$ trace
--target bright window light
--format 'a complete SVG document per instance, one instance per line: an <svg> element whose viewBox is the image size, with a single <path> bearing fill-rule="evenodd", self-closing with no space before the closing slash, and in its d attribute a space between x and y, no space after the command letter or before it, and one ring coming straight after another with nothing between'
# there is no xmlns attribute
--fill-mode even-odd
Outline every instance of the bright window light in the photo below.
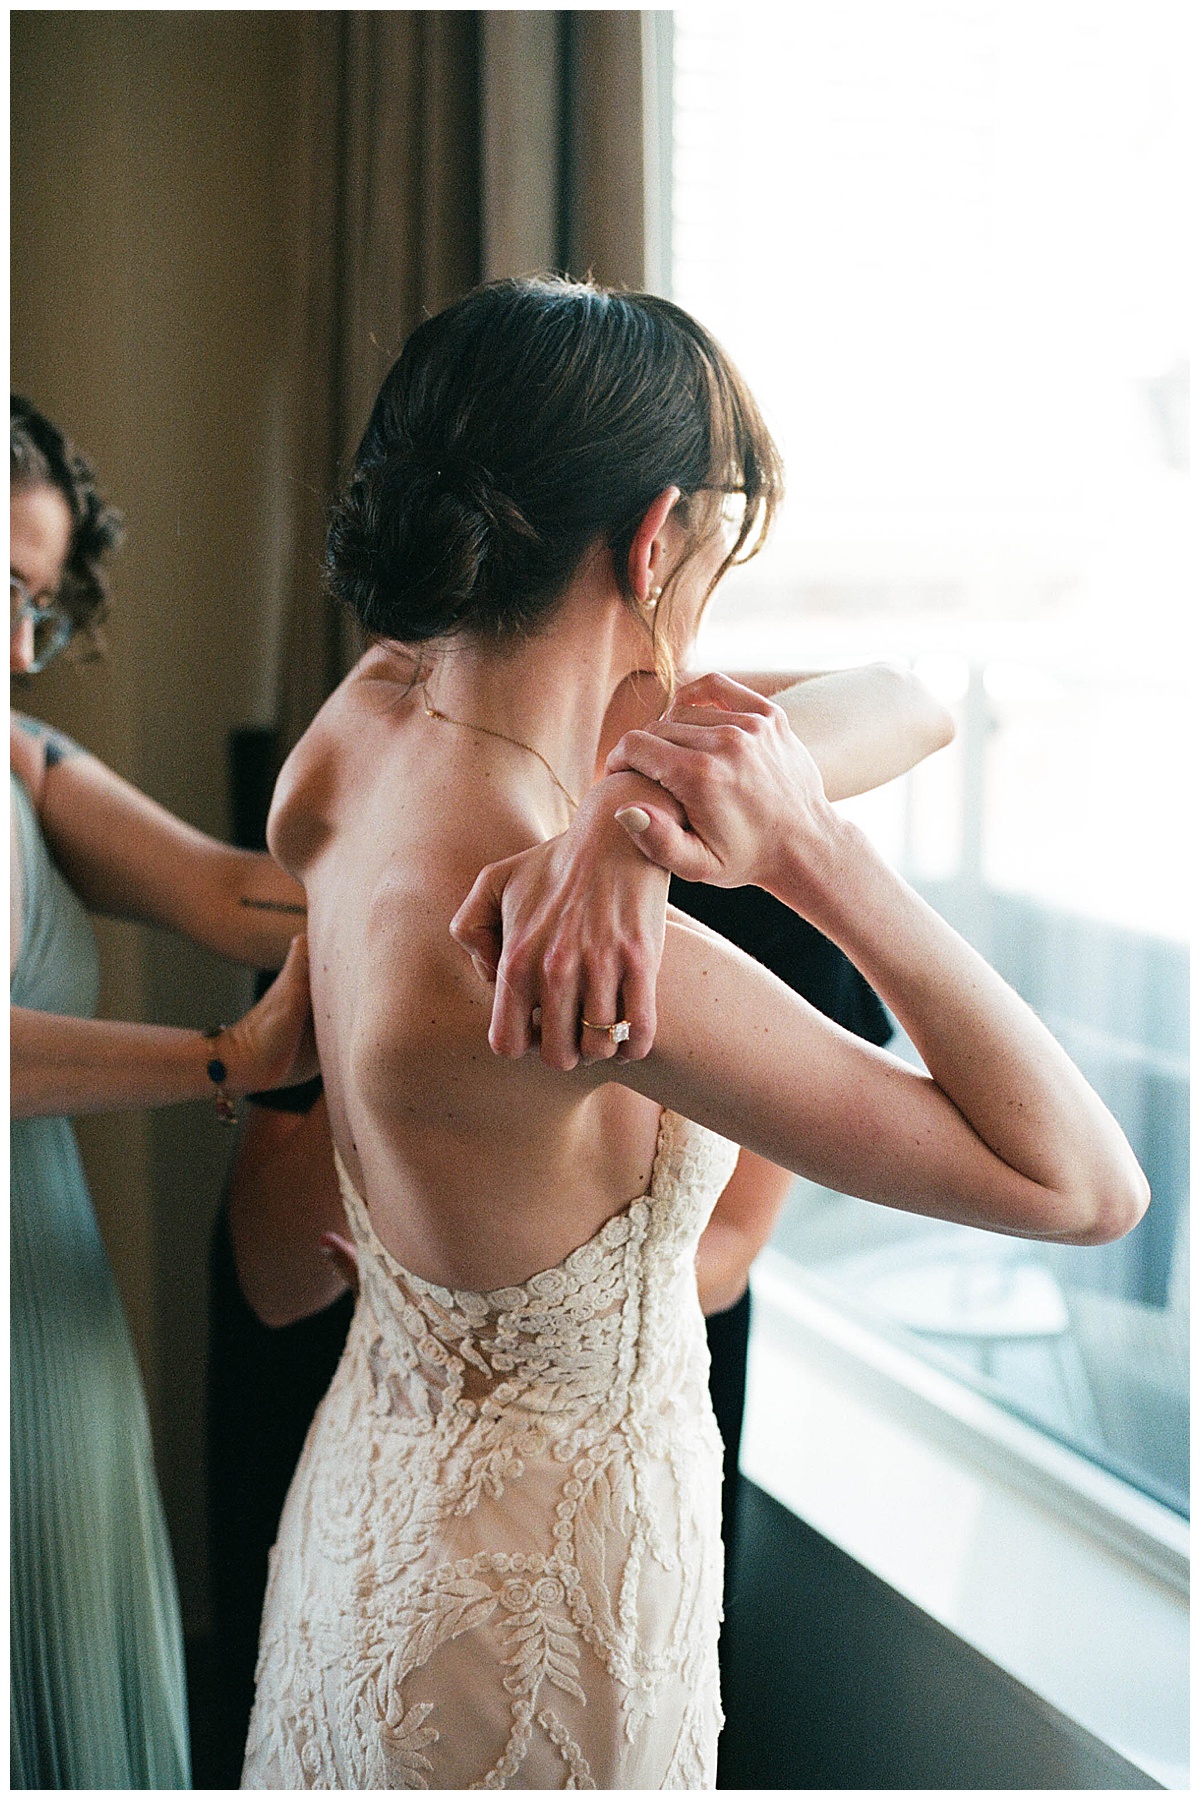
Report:
<svg viewBox="0 0 1200 1800"><path fill-rule="evenodd" d="M1196 604L1188 498L1188 327L1196 296L1195 157L1187 98L1187 5L1013 0L794 0L788 7L686 7L675 14L673 293L721 336L762 400L788 462L789 497L771 550L725 586L705 630L704 651L714 662L814 666L888 655L986 671L983 741L957 748L987 760L982 866L988 882L1093 916L1181 939L1186 934L1190 889L1186 628ZM899 856L925 802L921 776L907 804L896 794L864 812ZM929 831L917 826L914 874Z"/></svg>
<svg viewBox="0 0 1200 1800"><path fill-rule="evenodd" d="M957 715L956 744L853 809L880 846L1032 1002L1116 1112L1150 1176L1155 1202L1135 1234L1099 1252L1030 1246L915 1219L799 1184L775 1242L793 1260L986 1391L1172 1506L1187 1507L1187 930L1193 890L1191 641L1196 592L1188 466L1189 330L1197 299L1197 153L1190 86L1194 8L1183 0L790 0L789 6L686 6L673 14L672 293L720 336L757 393L786 458L789 497L768 551L726 581L702 627L701 662L719 668L822 668L890 657L911 663Z"/></svg>

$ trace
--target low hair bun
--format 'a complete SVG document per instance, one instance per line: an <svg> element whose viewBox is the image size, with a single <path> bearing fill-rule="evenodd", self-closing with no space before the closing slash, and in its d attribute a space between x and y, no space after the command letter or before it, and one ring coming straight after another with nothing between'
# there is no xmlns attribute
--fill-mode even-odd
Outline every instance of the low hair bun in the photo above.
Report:
<svg viewBox="0 0 1200 1800"><path fill-rule="evenodd" d="M333 514L328 535L327 566L331 591L355 611L368 631L407 642L421 642L453 630L470 603L488 547L488 521L453 492L438 470L403 452L361 467Z"/></svg>
<svg viewBox="0 0 1200 1800"><path fill-rule="evenodd" d="M401 642L423 642L463 631L495 628L491 601L520 558L520 546L536 545L537 536L513 501L498 490L486 468L451 452L437 460L406 450L361 466L333 513L327 538L327 574L332 594L352 608L368 631Z"/></svg>

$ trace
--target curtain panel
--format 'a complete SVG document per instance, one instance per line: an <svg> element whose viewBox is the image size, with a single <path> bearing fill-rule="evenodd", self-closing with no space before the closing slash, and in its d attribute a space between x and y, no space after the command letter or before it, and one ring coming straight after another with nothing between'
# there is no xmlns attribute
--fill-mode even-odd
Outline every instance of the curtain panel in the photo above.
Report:
<svg viewBox="0 0 1200 1800"><path fill-rule="evenodd" d="M309 14L305 20L303 102L296 124L298 341L295 354L293 564L281 650L277 708L280 753L291 747L362 648L357 629L324 594L322 564L328 503L344 478L378 385L411 329L480 279L479 30L475 12L377 11Z"/></svg>
<svg viewBox="0 0 1200 1800"><path fill-rule="evenodd" d="M656 215L657 84L654 15L633 11L358 11L300 15L303 100L296 121L295 327L292 438L291 559L277 688L277 748L283 755L363 648L359 632L325 596L321 575L327 504L344 478L379 382L415 324L482 280L551 268L637 289L653 280Z"/></svg>

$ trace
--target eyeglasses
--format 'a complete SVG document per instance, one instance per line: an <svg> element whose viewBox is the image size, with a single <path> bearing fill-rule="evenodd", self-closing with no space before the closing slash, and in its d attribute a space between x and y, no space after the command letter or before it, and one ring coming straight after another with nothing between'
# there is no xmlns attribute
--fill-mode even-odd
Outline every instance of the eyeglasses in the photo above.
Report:
<svg viewBox="0 0 1200 1800"><path fill-rule="evenodd" d="M73 634L74 624L67 610L56 600L43 602L34 598L24 581L14 574L10 574L10 635L15 634L21 625L28 621L33 625L33 655L28 667L30 673L40 672L64 648Z"/></svg>

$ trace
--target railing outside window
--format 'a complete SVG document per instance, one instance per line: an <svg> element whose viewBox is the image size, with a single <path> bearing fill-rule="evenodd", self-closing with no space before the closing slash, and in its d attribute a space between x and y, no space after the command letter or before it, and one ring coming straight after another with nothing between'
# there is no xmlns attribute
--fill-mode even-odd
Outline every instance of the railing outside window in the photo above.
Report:
<svg viewBox="0 0 1200 1800"><path fill-rule="evenodd" d="M860 820L897 864L1035 1006L1121 1120L1152 1182L1153 1207L1131 1237L1102 1251L1036 1246L913 1218L798 1183L775 1244L879 1325L1174 1508L1187 1511L1187 923L1193 798L1184 793L1189 733L1183 624L1195 604L1189 540L1187 319L1195 296L1195 158L1186 94L1188 7L1174 3L980 0L802 0L786 8L687 7L673 15L672 293L722 336L764 404L789 466L789 501L772 549L728 582L706 623L702 651L712 666L815 668L887 656L911 661L958 715L959 739L910 778L854 805Z"/></svg>

